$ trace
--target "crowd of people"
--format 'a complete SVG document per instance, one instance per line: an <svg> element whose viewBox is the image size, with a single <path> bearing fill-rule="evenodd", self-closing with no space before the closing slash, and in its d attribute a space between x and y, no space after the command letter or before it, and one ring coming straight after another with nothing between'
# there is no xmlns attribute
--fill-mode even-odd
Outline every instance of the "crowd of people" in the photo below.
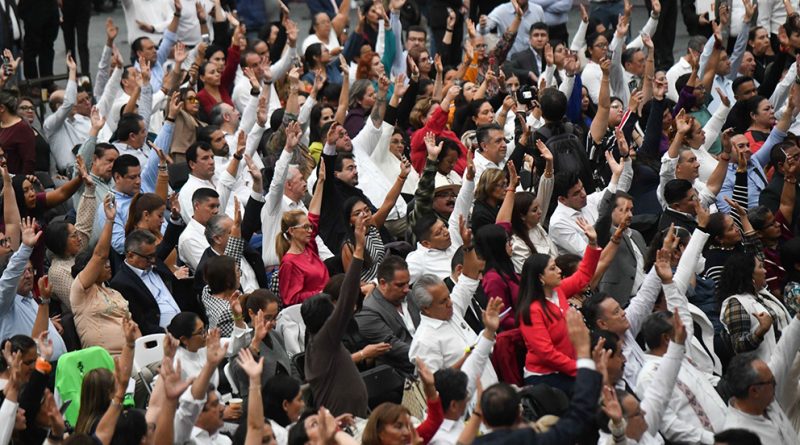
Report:
<svg viewBox="0 0 800 445"><path fill-rule="evenodd" d="M800 443L800 172L800 17L793 1L680 2L689 40L686 48L675 48L678 2L648 0L646 23L633 23L633 7L627 0L591 1L587 7L570 1L307 0L312 27L301 41L298 13L280 1L123 0L128 46L111 18L105 21L105 44L97 66L90 66L87 45L90 1L0 3L0 172L2 179L0 249L0 445L88 445L515 444L665 444L792 445ZM61 11L65 44L79 47L66 55L66 88L52 82L53 7Z"/></svg>

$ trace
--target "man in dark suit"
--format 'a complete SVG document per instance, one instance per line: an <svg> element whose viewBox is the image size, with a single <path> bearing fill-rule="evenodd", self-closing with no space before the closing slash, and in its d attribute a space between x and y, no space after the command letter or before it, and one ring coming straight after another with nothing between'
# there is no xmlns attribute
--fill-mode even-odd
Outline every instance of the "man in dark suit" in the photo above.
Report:
<svg viewBox="0 0 800 445"><path fill-rule="evenodd" d="M243 291L247 293L257 289L265 289L269 287L264 261L261 257L261 253L257 251L248 243L253 234L253 229L259 225L258 220L264 203L251 198L247 202L243 219L238 218L232 219L224 214L218 214L211 217L206 224L205 236L209 246L200 258L194 278L194 285L195 293L200 296L206 283L203 277L203 268L208 260L218 255L227 255L241 260L240 267L242 274L240 282Z"/></svg>
<svg viewBox="0 0 800 445"><path fill-rule="evenodd" d="M658 229L662 230L674 223L676 227L680 226L686 228L691 234L697 226L696 217L695 204L699 205L698 194L690 181L683 179L672 179L664 187L664 199L667 205L659 220Z"/></svg>
<svg viewBox="0 0 800 445"><path fill-rule="evenodd" d="M522 84L526 84L534 86L538 85L539 77L544 71L546 67L546 63L544 55L544 49L549 40L548 25L542 22L537 22L532 25L530 29L529 38L530 48L513 55L507 65Z"/></svg>
<svg viewBox="0 0 800 445"><path fill-rule="evenodd" d="M632 220L634 203L631 195L621 191L614 193L606 191L600 203L598 220L594 226L598 234L598 242L604 247L609 240L619 245L617 252L612 262L599 283L599 290L612 296L624 307L628 304L631 295L636 293L644 280L644 264L647 246L642 235L637 230L626 228L618 239L614 237L618 227L623 224L629 226Z"/></svg>
<svg viewBox="0 0 800 445"><path fill-rule="evenodd" d="M776 167L771 180L767 186L762 192L759 197L759 204L767 207L774 213L778 211L780 206L780 200L783 189L786 176L786 157L793 158L796 163L800 155L800 149L793 138L788 138L773 147L770 156L770 164ZM796 193L792 219L793 225L792 229L796 228L800 219L800 193Z"/></svg>
<svg viewBox="0 0 800 445"><path fill-rule="evenodd" d="M574 346L578 360L578 367L572 399L568 410L546 433L537 433L530 427L521 421L521 402L517 391L511 386L505 383L499 383L491 386L483 392L480 402L480 407L484 422L493 431L474 440L476 445L511 444L574 444L594 417L601 389L602 377L597 371L591 355L589 332L580 315L571 309L567 317L570 338ZM521 424L525 425L520 428L514 427Z"/></svg>
<svg viewBox="0 0 800 445"><path fill-rule="evenodd" d="M420 321L419 310L414 310L410 301L406 302L406 295L408 294L410 277L407 264L402 258L395 256L387 256L377 270L378 285L364 301L362 310L356 314L355 318L358 324L361 335L371 344L386 342L391 345L390 351L379 357L379 361L386 363L402 373L409 374L413 372L414 366L409 359L409 348L413 338L413 334Z"/></svg>
<svg viewBox="0 0 800 445"><path fill-rule="evenodd" d="M128 235L125 242L125 260L109 284L113 288L121 293L128 302L132 318L138 324L143 335L158 333L163 333L164 329L175 315L183 310L191 310L189 301L182 309L172 294L178 279L156 255L156 238L151 232L142 230L135 230Z"/></svg>
<svg viewBox="0 0 800 445"><path fill-rule="evenodd" d="M22 48L23 28L16 0L0 0L0 50L9 49L17 56Z"/></svg>

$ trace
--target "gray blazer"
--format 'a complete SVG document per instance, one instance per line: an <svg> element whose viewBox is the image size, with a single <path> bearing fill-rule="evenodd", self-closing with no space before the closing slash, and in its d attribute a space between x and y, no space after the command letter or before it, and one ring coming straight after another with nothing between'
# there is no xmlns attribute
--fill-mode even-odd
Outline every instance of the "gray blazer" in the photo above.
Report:
<svg viewBox="0 0 800 445"><path fill-rule="evenodd" d="M364 301L361 311L355 314L355 318L358 324L361 335L371 344L386 342L391 345L391 350L379 358L379 362L385 363L399 371L409 374L413 371L414 365L410 363L408 356L409 348L413 337L406 327L395 306L386 300L377 287ZM418 326L420 321L419 312L412 307L413 303L407 298L410 313L414 325Z"/></svg>
<svg viewBox="0 0 800 445"><path fill-rule="evenodd" d="M263 371L261 377L262 387L268 379L279 373L287 373L296 379L300 380L300 377L283 345L283 341L279 333L273 330L267 336L271 343L271 347L267 345L265 341L262 341L259 346L260 357L264 357L264 362ZM248 396L249 384L249 378L239 364L238 360L232 357L230 362L233 376L239 391L240 397L245 398Z"/></svg>
<svg viewBox="0 0 800 445"><path fill-rule="evenodd" d="M600 292L606 293L615 298L624 308L628 303L633 292L633 287L635 280L637 263L634 251L634 244L645 259L647 254L647 246L641 233L633 229L629 229L630 236L623 236L618 250L610 266L602 277L598 287ZM598 220L595 226L599 231L605 230L609 237L617 230L612 226L610 221L615 202L615 194L606 191L600 203Z"/></svg>

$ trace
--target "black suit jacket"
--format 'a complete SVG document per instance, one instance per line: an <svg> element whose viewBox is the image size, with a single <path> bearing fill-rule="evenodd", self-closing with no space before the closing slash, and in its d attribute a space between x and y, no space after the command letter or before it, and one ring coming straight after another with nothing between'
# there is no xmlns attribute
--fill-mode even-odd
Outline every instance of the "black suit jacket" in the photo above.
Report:
<svg viewBox="0 0 800 445"><path fill-rule="evenodd" d="M123 264L109 283L110 287L120 292L128 302L132 318L138 324L143 336L155 333L163 333L164 329L160 325L160 310L157 302L141 278L127 265ZM174 275L162 261L158 260L154 266L154 270L161 278L182 310L186 310L187 302L182 303L180 298L173 292L177 280Z"/></svg>
<svg viewBox="0 0 800 445"><path fill-rule="evenodd" d="M533 444L552 445L574 444L586 428L593 420L597 404L600 395L602 376L596 371L583 368L578 368L576 377L573 396L568 410L565 415L561 417L557 423L545 433L537 433L528 427L510 430L499 430L477 438L474 443L477 445L512 444L529 445Z"/></svg>
<svg viewBox="0 0 800 445"><path fill-rule="evenodd" d="M507 65L520 81L522 84L533 84L529 77L529 73L532 72L538 77L542 71L543 66L538 64L532 48L529 48L525 50L514 54L507 63ZM544 58L543 55L541 63L544 64Z"/></svg>
<svg viewBox="0 0 800 445"><path fill-rule="evenodd" d="M780 196L781 196L784 184L784 175L776 170L771 180L765 189L761 193L759 197L759 204L767 207L774 213L778 212L780 205ZM795 205L793 211L793 223L791 229L794 230L800 217L800 193L797 193L795 200Z"/></svg>
<svg viewBox="0 0 800 445"><path fill-rule="evenodd" d="M664 230L674 223L676 227L682 227L687 229L691 234L697 226L697 223L695 219L681 213L675 211L668 207L667 207L661 215L658 226L658 231Z"/></svg>
<svg viewBox="0 0 800 445"><path fill-rule="evenodd" d="M259 287L267 290L269 283L266 274L265 268L261 254L254 249L249 244L245 244L243 255L243 260L247 262L254 270ZM206 283L204 277L204 266L207 261L214 257L218 256L216 252L210 246L204 252L198 265L194 278L194 290L199 297Z"/></svg>

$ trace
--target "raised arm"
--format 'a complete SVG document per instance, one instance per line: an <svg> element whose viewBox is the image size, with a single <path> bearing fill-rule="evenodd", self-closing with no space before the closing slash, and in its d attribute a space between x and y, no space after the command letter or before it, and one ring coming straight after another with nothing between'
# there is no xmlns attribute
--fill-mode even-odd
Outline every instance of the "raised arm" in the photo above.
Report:
<svg viewBox="0 0 800 445"><path fill-rule="evenodd" d="M245 371L249 378L249 384L247 414L247 432L244 445L261 445L262 441L263 429L265 422L263 411L261 388L261 377L264 361L263 356L256 362L248 348L244 348L239 351L238 365Z"/></svg>
<svg viewBox="0 0 800 445"><path fill-rule="evenodd" d="M339 56L340 66L342 72L343 80L339 98L338 105L334 119L337 122L341 125L344 125L345 119L347 113L349 100L349 66L347 61L341 53Z"/></svg>
<svg viewBox="0 0 800 445"><path fill-rule="evenodd" d="M132 371L135 342L141 335L137 324L133 321L127 318L123 320L123 330L125 337L126 343L123 349L121 357L114 359L115 364L114 373L115 387L111 403L100 420L97 426L95 435L102 445L110 445L116 427L117 421L122 410L122 404L128 385Z"/></svg>
<svg viewBox="0 0 800 445"><path fill-rule="evenodd" d="M17 205L16 196L11 181L11 176L5 167L2 167L3 193L3 214L5 226L5 235L10 238L10 246L13 251L16 251L20 245L21 221L19 209Z"/></svg>
<svg viewBox="0 0 800 445"><path fill-rule="evenodd" d="M101 274L109 257L112 231L117 210L113 204L111 198L112 194L108 194L104 199L103 206L106 222L103 226L103 230L95 247L91 258L84 269L76 276L80 282L83 289L87 289L96 283L97 279Z"/></svg>
<svg viewBox="0 0 800 445"><path fill-rule="evenodd" d="M372 222L377 228L381 228L384 224L390 212L395 205L411 169L411 165L409 161L405 159L401 161L400 172L393 185L386 196L380 208L375 213L372 218Z"/></svg>
<svg viewBox="0 0 800 445"><path fill-rule="evenodd" d="M318 172L317 186L314 191L312 198L309 204L308 211L313 214L320 215L322 205L322 201L325 187L321 184L325 184L326 172L326 162L320 162Z"/></svg>
<svg viewBox="0 0 800 445"><path fill-rule="evenodd" d="M515 191L519 183L519 177L513 162L508 162L507 166L509 178L508 179L508 185L505 190L505 195L503 201L496 218L496 223L508 223L510 224L514 206Z"/></svg>
<svg viewBox="0 0 800 445"><path fill-rule="evenodd" d="M598 99L598 108L590 128L591 137L596 144L601 142L608 128L608 123L610 108L610 80L609 75L611 64L611 60L605 58L600 61L600 65L602 72L601 84Z"/></svg>

